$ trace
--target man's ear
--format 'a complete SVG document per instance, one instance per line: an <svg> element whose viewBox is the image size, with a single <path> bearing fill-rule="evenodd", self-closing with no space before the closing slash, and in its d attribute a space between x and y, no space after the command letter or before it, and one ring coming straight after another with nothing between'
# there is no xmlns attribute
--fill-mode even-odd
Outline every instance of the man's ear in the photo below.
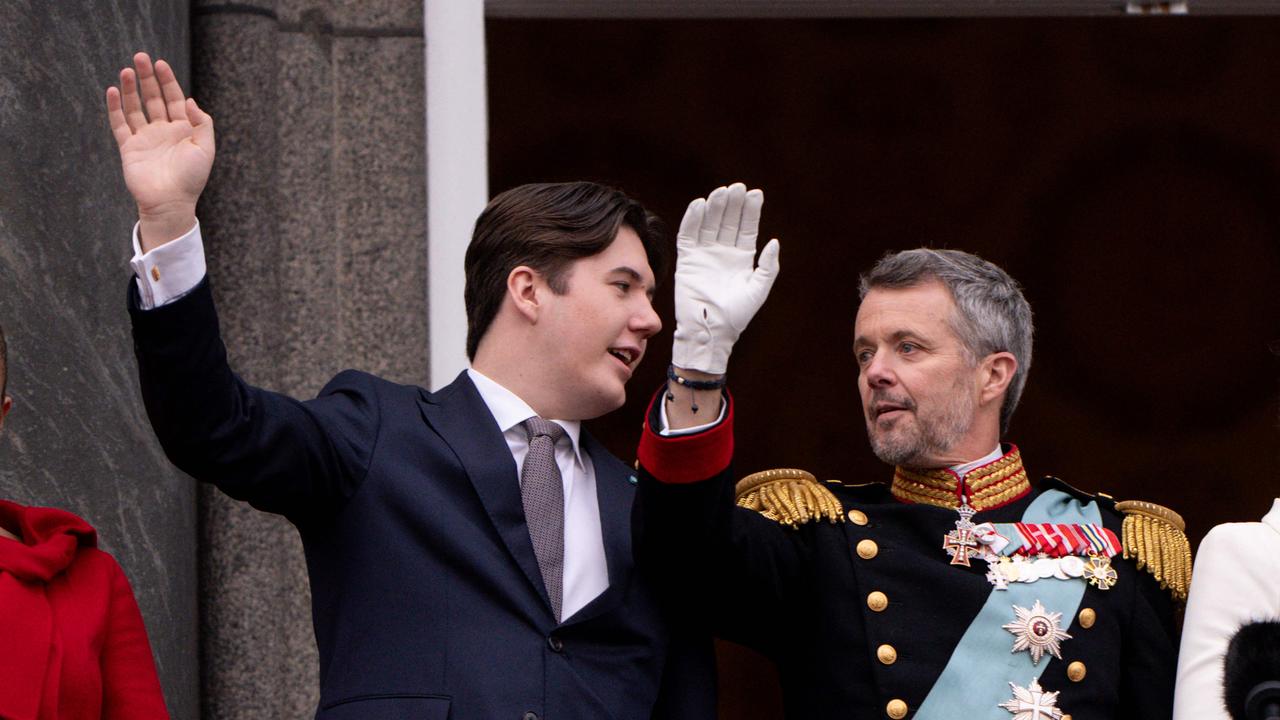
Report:
<svg viewBox="0 0 1280 720"><path fill-rule="evenodd" d="M986 357L982 362L980 401L985 404L1003 396L1012 380L1018 365L1016 357L1010 352L997 352Z"/></svg>
<svg viewBox="0 0 1280 720"><path fill-rule="evenodd" d="M515 268L509 273L507 283L507 293L516 310L531 323L536 323L541 310L542 289L545 285L540 274L531 268L523 265Z"/></svg>
<svg viewBox="0 0 1280 720"><path fill-rule="evenodd" d="M4 395L2 400L0 400L0 429L3 428L4 421L12 405L12 399L10 396Z"/></svg>

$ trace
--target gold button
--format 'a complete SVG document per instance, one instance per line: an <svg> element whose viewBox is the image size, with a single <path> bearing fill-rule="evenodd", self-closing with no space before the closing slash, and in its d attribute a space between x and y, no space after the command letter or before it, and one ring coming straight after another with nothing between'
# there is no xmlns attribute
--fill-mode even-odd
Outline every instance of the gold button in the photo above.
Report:
<svg viewBox="0 0 1280 720"><path fill-rule="evenodd" d="M862 511L855 509L851 509L848 513L848 519L856 525L865 526L868 521L867 515Z"/></svg>
<svg viewBox="0 0 1280 720"><path fill-rule="evenodd" d="M856 546L856 551L859 557L865 560L869 560L875 557L878 553L878 545L874 540L868 539L863 539Z"/></svg>
<svg viewBox="0 0 1280 720"><path fill-rule="evenodd" d="M897 656L897 652L895 648L888 644L882 644L877 649L877 657L880 662L885 665L891 665L896 662Z"/></svg>
<svg viewBox="0 0 1280 720"><path fill-rule="evenodd" d="M1079 661L1075 661L1070 663L1067 669L1068 678L1073 682L1079 682L1083 680L1087 673L1086 665Z"/></svg>
<svg viewBox="0 0 1280 720"><path fill-rule="evenodd" d="M1078 619L1081 627L1085 629L1091 628L1094 624L1096 620L1096 612L1091 608L1086 607L1080 611Z"/></svg>
<svg viewBox="0 0 1280 720"><path fill-rule="evenodd" d="M1065 714L1059 719L1062 720L1072 720L1072 716L1069 714Z"/></svg>
<svg viewBox="0 0 1280 720"><path fill-rule="evenodd" d="M155 282L160 282L160 272L158 266L153 266L151 270L151 274Z"/></svg>
<svg viewBox="0 0 1280 720"><path fill-rule="evenodd" d="M887 608L888 602L887 596L882 591L872 591L867 597L867 605L872 611L881 612Z"/></svg>
<svg viewBox="0 0 1280 720"><path fill-rule="evenodd" d="M886 706L886 714L894 720L900 720L906 716L908 712L908 706L903 700L895 698L889 701Z"/></svg>

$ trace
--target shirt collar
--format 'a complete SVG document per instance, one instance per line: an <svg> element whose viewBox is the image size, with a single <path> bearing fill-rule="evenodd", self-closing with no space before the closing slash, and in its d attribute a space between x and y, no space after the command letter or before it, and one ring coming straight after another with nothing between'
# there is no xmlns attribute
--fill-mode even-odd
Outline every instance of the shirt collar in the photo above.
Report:
<svg viewBox="0 0 1280 720"><path fill-rule="evenodd" d="M973 470L981 466L994 462L1002 457L1004 453L999 443L995 447L991 452L984 456L975 460L957 465L951 466L951 470L961 477L963 477Z"/></svg>
<svg viewBox="0 0 1280 720"><path fill-rule="evenodd" d="M484 402L497 422L500 430L504 434L518 426L530 417L536 417L537 413L523 400L513 392L473 368L468 368L467 372ZM581 421L547 418L561 426L571 441L576 462L582 466L580 446Z"/></svg>

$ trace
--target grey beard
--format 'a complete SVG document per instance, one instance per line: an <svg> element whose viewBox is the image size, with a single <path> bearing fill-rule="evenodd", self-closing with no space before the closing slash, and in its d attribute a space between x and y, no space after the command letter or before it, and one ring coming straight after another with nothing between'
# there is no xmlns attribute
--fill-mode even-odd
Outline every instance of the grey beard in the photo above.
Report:
<svg viewBox="0 0 1280 720"><path fill-rule="evenodd" d="M877 436L869 427L870 439L873 452L882 462L894 466L913 466L912 460L922 456L928 448L922 433L913 432L907 437L896 436L890 437Z"/></svg>
<svg viewBox="0 0 1280 720"><path fill-rule="evenodd" d="M957 393L957 400L944 407L938 416L927 419L916 414L916 422L908 432L895 432L877 433L873 421L868 421L868 434L874 454L883 462L890 465L909 467L924 467L926 457L942 455L959 443L972 427L975 404L967 394Z"/></svg>

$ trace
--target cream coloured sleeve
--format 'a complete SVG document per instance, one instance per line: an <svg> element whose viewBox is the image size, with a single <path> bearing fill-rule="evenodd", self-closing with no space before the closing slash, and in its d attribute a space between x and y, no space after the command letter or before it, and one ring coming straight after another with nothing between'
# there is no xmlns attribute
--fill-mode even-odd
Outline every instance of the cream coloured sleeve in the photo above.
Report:
<svg viewBox="0 0 1280 720"><path fill-rule="evenodd" d="M1280 619L1280 534L1263 523L1230 523L1214 527L1202 541L1195 559L1194 574L1186 609L1178 661L1173 720L1230 720L1223 701L1223 662L1228 643L1241 626L1252 621Z"/></svg>

